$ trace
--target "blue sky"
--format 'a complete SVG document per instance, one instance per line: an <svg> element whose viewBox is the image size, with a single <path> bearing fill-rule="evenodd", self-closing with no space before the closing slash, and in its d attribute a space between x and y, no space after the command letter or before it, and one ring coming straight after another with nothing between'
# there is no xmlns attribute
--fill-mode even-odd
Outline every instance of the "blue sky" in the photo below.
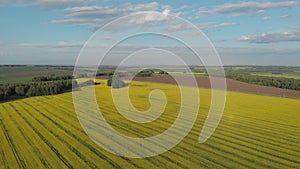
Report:
<svg viewBox="0 0 300 169"><path fill-rule="evenodd" d="M212 42L218 51L224 64L229 65L243 64L252 65L285 65L300 66L300 1L242 1L224 0L200 1L196 0L184 1L152 1L144 0L136 1L106 0L102 1L90 0L0 0L0 64L51 64L70 65L74 64L82 46L97 29L115 19L132 13L144 11L156 11L178 16L187 20L202 30ZM179 33L185 31L186 27L181 25L171 25L167 30L171 32L175 32ZM157 45L163 43L150 38L144 40ZM106 36L106 41L101 41L108 44L111 38L108 32ZM141 24L147 24L148 21L143 21L139 18ZM125 30L114 30L114 34ZM168 18L160 21L163 22L168 22ZM139 45L140 41L131 45ZM168 45L165 41L164 45ZM169 44L171 46L175 44Z"/></svg>

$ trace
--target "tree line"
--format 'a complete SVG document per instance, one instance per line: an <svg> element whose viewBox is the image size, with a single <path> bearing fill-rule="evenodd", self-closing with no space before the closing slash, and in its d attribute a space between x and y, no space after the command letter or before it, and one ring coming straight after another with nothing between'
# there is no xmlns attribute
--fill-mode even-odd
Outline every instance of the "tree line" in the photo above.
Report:
<svg viewBox="0 0 300 169"><path fill-rule="evenodd" d="M114 76L110 77L107 81L107 86L114 88L121 88L126 86L129 84L127 84L123 81L117 76Z"/></svg>
<svg viewBox="0 0 300 169"><path fill-rule="evenodd" d="M165 71L158 69L146 69L139 72L135 75L135 72L133 71L121 71L115 72L115 70L98 70L96 74L96 76L109 76L109 77L113 76L124 77L134 75L138 77L149 77L155 74L163 75L167 75L169 74Z"/></svg>
<svg viewBox="0 0 300 169"><path fill-rule="evenodd" d="M49 81L65 80L73 79L73 76L71 75L64 75L60 76L43 76L35 77L31 80L34 82Z"/></svg>
<svg viewBox="0 0 300 169"><path fill-rule="evenodd" d="M296 90L300 91L300 79L287 78L283 77L277 77L265 76L253 75L249 73L235 73L227 72L226 75L226 77L232 79L248 83L260 85L273 87L285 89Z"/></svg>
<svg viewBox="0 0 300 169"><path fill-rule="evenodd" d="M2 101L16 98L25 97L39 96L52 95L63 93L63 92L71 90L73 86L77 87L78 85L76 81L71 78L71 76L53 76L51 77L36 77L32 79L32 82L21 83L17 84L4 84L0 85L0 101Z"/></svg>

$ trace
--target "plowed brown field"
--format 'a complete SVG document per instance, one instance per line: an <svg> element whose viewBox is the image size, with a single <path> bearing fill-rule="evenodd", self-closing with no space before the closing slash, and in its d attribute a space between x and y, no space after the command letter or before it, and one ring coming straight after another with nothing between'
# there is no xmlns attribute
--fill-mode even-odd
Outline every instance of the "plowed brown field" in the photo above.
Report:
<svg viewBox="0 0 300 169"><path fill-rule="evenodd" d="M246 83L230 79L226 79L227 85L227 90L229 91L233 91L249 93L264 95L278 96L281 97L299 98L300 100L300 91L298 91L283 89L271 87L257 85L251 84ZM165 76L155 75L157 76L145 77L134 77L134 79L132 80L141 81L154 82L172 84L177 84L175 80L170 76ZM207 77L196 77L196 80L199 88L211 88L210 81L211 80ZM183 85L189 86L192 85L191 76L176 76L182 80L179 81L183 81ZM97 77L103 79L108 78L104 76L100 76L102 77ZM216 85L216 89L220 88L222 87ZM214 78L217 80L222 80L219 78Z"/></svg>

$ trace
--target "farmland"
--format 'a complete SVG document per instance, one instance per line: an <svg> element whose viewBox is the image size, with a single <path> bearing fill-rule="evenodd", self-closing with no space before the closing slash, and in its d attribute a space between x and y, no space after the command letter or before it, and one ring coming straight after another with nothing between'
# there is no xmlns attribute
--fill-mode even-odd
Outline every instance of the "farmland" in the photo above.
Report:
<svg viewBox="0 0 300 169"><path fill-rule="evenodd" d="M294 67L276 66L234 66L230 67L226 67L225 69L227 72L244 73L249 73L253 75L265 76L270 77L283 77L287 78L300 79L300 68L298 67Z"/></svg>
<svg viewBox="0 0 300 169"><path fill-rule="evenodd" d="M273 87L258 85L241 82L236 80L226 78L227 87L227 91L235 91L239 92L257 94L262 95L266 95L283 97L296 98L300 99L300 91L290 90L286 89L282 89ZM134 79L138 81L143 81L154 82L172 84L176 84L176 81L170 76L153 76L149 77L135 77ZM199 88L211 88L210 82L210 78L208 77L195 77L196 80ZM192 85L189 83L193 77L183 76L179 76L176 78L184 80L186 84L183 85L189 86ZM107 78L105 77L99 77L102 78Z"/></svg>
<svg viewBox="0 0 300 169"><path fill-rule="evenodd" d="M211 89L199 89L201 97L200 108L196 122L191 131L176 147L158 156L141 159L120 157L110 153L98 146L86 135L79 122L73 106L71 92L53 96L42 96L13 101L0 104L0 168L110 168L300 168L300 119L299 112L300 100L295 99L256 95L234 92L228 92L225 110L223 117L216 131L210 139L202 145L198 143L199 135L209 109ZM147 137L156 135L167 129L175 121L180 105L180 94L176 85L134 81L129 85L130 91L130 97L134 106L143 112L149 108L148 95L153 89L161 89L169 100L165 111L158 119L151 123L139 124L127 120L118 113L113 105L110 88L106 86L106 80L98 80L103 84L96 86L97 100L105 118L117 131L132 137ZM121 92L126 88L116 89Z"/></svg>
<svg viewBox="0 0 300 169"><path fill-rule="evenodd" d="M7 66L3 65L5 66L0 66L0 73L1 71L0 78L0 84L14 83L27 82L31 81L32 78L38 76L43 76L55 74L56 75L71 75L73 70L72 67L68 67L50 66L27 66L19 65L21 66L11 65Z"/></svg>

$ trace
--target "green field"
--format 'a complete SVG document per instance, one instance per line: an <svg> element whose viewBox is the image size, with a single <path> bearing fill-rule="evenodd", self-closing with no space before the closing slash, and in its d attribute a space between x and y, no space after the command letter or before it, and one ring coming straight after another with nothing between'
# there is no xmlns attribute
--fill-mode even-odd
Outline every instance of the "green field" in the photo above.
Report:
<svg viewBox="0 0 300 169"><path fill-rule="evenodd" d="M210 139L202 145L197 142L210 105L210 89L199 89L201 96L201 106L197 120L191 132L174 148L160 155L143 159L135 159L120 157L106 151L97 145L86 135L78 121L72 102L72 93L65 93L60 95L29 98L0 104L0 168L125 168L256 168L300 168L300 117L299 112L300 100L240 93L228 92L225 110L223 117L216 131ZM177 117L180 97L177 86L172 85L144 82L132 82L130 86L130 97L134 106L141 110L145 110L149 108L148 96L151 90L159 88L164 91L169 101L165 112L154 122L140 125L126 120L117 113L111 99L110 89L106 85L104 80L101 85L96 86L97 99L104 116L115 129L129 136L136 137L146 137L155 135L167 129Z"/></svg>
<svg viewBox="0 0 300 169"><path fill-rule="evenodd" d="M270 77L282 77L289 78L300 79L300 68L298 67L293 67L275 66L240 66L242 67L237 66L233 66L231 67L225 67L225 70L229 72L240 73L249 73L253 75L267 76Z"/></svg>
<svg viewBox="0 0 300 169"><path fill-rule="evenodd" d="M286 74L282 73L284 74L279 74L265 73L253 73L253 75L265 76L276 77L283 77L287 78L300 79L300 72L297 74Z"/></svg>
<svg viewBox="0 0 300 169"><path fill-rule="evenodd" d="M68 67L48 66L0 66L0 73L1 71L0 78L0 84L13 83L27 82L32 80L33 77L40 76L45 76L54 74L57 75L71 75L73 72L72 68Z"/></svg>

